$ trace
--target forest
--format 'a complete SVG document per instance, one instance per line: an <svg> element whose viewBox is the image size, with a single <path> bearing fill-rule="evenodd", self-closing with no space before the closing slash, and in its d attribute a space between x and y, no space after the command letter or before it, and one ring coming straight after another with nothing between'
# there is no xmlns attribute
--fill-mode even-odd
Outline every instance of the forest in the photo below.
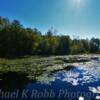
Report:
<svg viewBox="0 0 100 100"><path fill-rule="evenodd" d="M37 28L26 28L19 22L21 21L16 20L10 21L8 18L0 17L0 57L17 57L31 55L44 55L42 56L49 55L62 55L79 54L99 54L100 52L100 38L94 38L94 37L90 39L81 39L77 38L71 39L70 36L66 35L58 35L54 33L51 29L49 30L44 34L40 32Z"/></svg>

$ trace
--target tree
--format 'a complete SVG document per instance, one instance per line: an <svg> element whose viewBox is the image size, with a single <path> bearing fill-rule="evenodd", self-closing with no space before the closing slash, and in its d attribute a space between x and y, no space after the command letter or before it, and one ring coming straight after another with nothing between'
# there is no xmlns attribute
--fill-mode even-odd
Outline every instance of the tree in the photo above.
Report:
<svg viewBox="0 0 100 100"><path fill-rule="evenodd" d="M1 30L7 26L9 26L11 24L9 20L10 19L4 18L0 16L0 30Z"/></svg>
<svg viewBox="0 0 100 100"><path fill-rule="evenodd" d="M71 40L69 36L62 36L60 37L59 38L59 44L58 49L58 53L62 55L66 54L70 54L70 44Z"/></svg>
<svg viewBox="0 0 100 100"><path fill-rule="evenodd" d="M90 41L90 52L93 53L100 53L100 39L96 38L92 38Z"/></svg>
<svg viewBox="0 0 100 100"><path fill-rule="evenodd" d="M9 57L23 56L24 55L30 54L32 53L33 43L33 38L32 34L29 33L26 29L22 28L22 24L21 26L18 22L15 22L9 25L10 26L5 26L0 32L0 49L1 47L0 52L0 56Z"/></svg>
<svg viewBox="0 0 100 100"><path fill-rule="evenodd" d="M46 34L44 35L42 35L42 34L38 29L34 28L35 29L30 28L26 28L17 20L9 21L9 19L1 17L0 18L0 57L15 57L29 55L61 55L76 54L93 53L100 53L100 39L98 38L92 38L91 40L85 39L78 39L80 38L71 39L70 36L62 35L56 35L54 31L52 29L48 30Z"/></svg>

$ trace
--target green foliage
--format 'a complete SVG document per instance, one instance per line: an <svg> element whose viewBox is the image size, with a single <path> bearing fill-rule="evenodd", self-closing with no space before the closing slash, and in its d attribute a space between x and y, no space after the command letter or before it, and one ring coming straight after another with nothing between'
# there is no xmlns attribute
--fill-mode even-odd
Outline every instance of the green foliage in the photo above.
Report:
<svg viewBox="0 0 100 100"><path fill-rule="evenodd" d="M92 38L91 40L85 39L73 39L73 40L68 36L62 35L64 36L57 35L56 36L52 30L48 30L48 32L44 35L42 35L40 31L39 32L36 28L34 29L28 28L24 28L18 20L10 21L6 18L0 17L0 57L15 57L27 55L60 55L75 54L92 53L100 53L100 39L98 38Z"/></svg>
<svg viewBox="0 0 100 100"><path fill-rule="evenodd" d="M58 50L58 54L65 55L66 54L70 54L71 49L70 48L71 45L70 44L71 40L69 36L63 36L59 37L59 43Z"/></svg>
<svg viewBox="0 0 100 100"><path fill-rule="evenodd" d="M92 38L90 42L90 52L93 53L100 53L100 39L96 38Z"/></svg>
<svg viewBox="0 0 100 100"><path fill-rule="evenodd" d="M32 52L33 40L34 42L33 37L34 35L33 34L28 32L27 30L23 28L21 24L17 21L13 21L10 25L9 23L9 26L7 26L3 27L0 31L0 56L3 57L11 57L22 56L27 54L31 54Z"/></svg>

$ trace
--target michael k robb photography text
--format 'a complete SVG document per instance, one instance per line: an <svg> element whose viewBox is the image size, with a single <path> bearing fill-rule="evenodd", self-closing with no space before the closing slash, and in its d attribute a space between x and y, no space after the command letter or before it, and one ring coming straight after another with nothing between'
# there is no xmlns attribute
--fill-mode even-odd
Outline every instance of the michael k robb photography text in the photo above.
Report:
<svg viewBox="0 0 100 100"><path fill-rule="evenodd" d="M51 89L52 90L49 90L45 89L41 91L36 89L34 89L31 91L28 89L23 89L20 93L20 90L17 90L13 92L6 91L5 93L1 88L0 90L0 98L3 99L19 99L17 98L24 99L55 99L53 98L61 99L63 96L64 99L69 98L74 98L72 99L76 98L80 98L78 97L81 96L88 98L88 99L93 97L93 94L89 93L91 92L84 93L86 92L79 92L81 91L77 92L70 92L67 90L59 89L58 93L57 93Z"/></svg>

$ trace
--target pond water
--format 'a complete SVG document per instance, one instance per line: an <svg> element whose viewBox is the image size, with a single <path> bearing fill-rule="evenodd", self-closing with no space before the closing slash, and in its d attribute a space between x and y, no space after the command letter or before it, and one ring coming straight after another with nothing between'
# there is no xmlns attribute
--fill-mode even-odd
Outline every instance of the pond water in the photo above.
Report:
<svg viewBox="0 0 100 100"><path fill-rule="evenodd" d="M61 100L100 100L100 59L98 60L92 60L91 62L87 62L84 64L79 64L81 65L77 67L77 66L69 70L65 70L56 72L51 74L45 73L39 77L39 80L35 82L30 82L23 85L18 91L16 90L12 91L18 93L18 95L14 95L16 96L13 98L26 99L33 99L46 100L44 99L51 100L56 100L54 99ZM10 96L11 98L11 95Z"/></svg>

